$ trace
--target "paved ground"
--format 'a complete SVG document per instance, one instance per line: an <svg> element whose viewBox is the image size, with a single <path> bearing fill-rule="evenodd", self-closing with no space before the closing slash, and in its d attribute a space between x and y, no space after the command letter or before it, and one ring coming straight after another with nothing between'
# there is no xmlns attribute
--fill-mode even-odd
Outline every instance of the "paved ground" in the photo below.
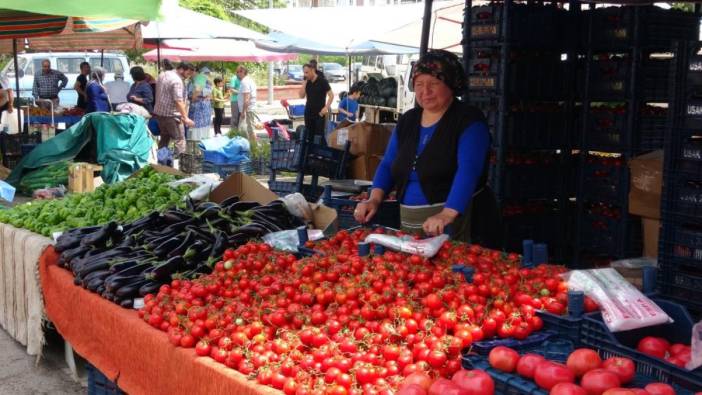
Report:
<svg viewBox="0 0 702 395"><path fill-rule="evenodd" d="M55 333L48 335L48 343L44 351L44 356L36 366L36 358L26 354L25 348L11 338L0 328L0 395L70 395L87 393L87 389L81 384L73 380L63 358L63 343ZM80 361L75 362L80 365Z"/></svg>

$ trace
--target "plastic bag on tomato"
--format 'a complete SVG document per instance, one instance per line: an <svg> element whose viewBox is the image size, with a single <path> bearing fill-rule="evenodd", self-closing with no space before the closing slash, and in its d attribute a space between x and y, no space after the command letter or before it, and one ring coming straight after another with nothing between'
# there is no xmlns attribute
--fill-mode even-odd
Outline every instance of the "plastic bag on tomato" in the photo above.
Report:
<svg viewBox="0 0 702 395"><path fill-rule="evenodd" d="M702 320L693 326L692 331L691 349L692 349L690 361L686 365L686 369L693 370L699 368L702 364Z"/></svg>
<svg viewBox="0 0 702 395"><path fill-rule="evenodd" d="M313 218L312 208L305 198L301 193L293 193L285 196L279 199L285 204L287 209L291 214L307 223L311 222Z"/></svg>
<svg viewBox="0 0 702 395"><path fill-rule="evenodd" d="M624 331L673 322L671 318L658 306L622 277L615 269L609 268L605 269L577 270L562 274L568 283L569 289L583 292L598 303L601 308L603 321L611 332Z"/></svg>
<svg viewBox="0 0 702 395"><path fill-rule="evenodd" d="M379 234L371 234L365 238L365 243L372 243L381 245L392 250L421 256L427 258L433 257L440 249L444 242L448 240L449 236L445 234L430 238L420 240L416 240L408 236L399 237L395 236Z"/></svg>
<svg viewBox="0 0 702 395"><path fill-rule="evenodd" d="M278 250L293 252L297 252L300 244L297 228L292 230L285 230L267 234L261 239L268 245ZM313 229L307 229L308 240L315 241L324 238L324 234L321 230Z"/></svg>

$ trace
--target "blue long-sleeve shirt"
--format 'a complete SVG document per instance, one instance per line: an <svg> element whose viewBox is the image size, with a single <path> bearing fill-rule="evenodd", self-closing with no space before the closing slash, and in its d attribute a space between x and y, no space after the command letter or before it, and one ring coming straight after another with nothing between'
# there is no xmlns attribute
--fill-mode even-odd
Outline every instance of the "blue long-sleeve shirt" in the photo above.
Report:
<svg viewBox="0 0 702 395"><path fill-rule="evenodd" d="M486 124L482 122L476 122L464 130L459 139L457 150L457 161L458 167L446 202L445 207L453 209L460 213L464 212L473 195L477 183L482 173L490 142L489 132ZM391 173L391 166L396 157L399 145L395 129L391 136L385 155L376 172L373 182L373 188L379 188L389 193L396 184ZM411 171L401 204L412 206L426 205L430 203L422 190L417 171ZM421 127L417 155L421 154L437 128L438 123L428 127Z"/></svg>
<svg viewBox="0 0 702 395"><path fill-rule="evenodd" d="M87 104L86 113L99 112L107 112L111 111L110 104L109 106L108 96L103 87L96 83L88 83L86 88L87 100Z"/></svg>

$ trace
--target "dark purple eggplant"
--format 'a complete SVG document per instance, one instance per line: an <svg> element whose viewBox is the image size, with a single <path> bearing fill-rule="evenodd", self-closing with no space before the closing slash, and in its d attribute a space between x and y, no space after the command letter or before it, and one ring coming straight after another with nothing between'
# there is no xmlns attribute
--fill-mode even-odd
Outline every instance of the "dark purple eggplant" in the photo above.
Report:
<svg viewBox="0 0 702 395"><path fill-rule="evenodd" d="M139 296L144 296L148 294L154 294L158 292L163 283L154 281L152 281L143 285L139 290Z"/></svg>
<svg viewBox="0 0 702 395"><path fill-rule="evenodd" d="M100 229L92 233L87 235L81 239L81 244L91 246L104 246L106 242L115 236L117 232L122 233L118 230L118 226L117 222L111 221Z"/></svg>
<svg viewBox="0 0 702 395"><path fill-rule="evenodd" d="M240 201L240 197L236 195L234 195L222 201L220 204L221 207L226 208Z"/></svg>
<svg viewBox="0 0 702 395"><path fill-rule="evenodd" d="M131 298L139 296L139 290L143 285L148 284L149 280L142 279L133 281L125 284L116 290L114 292L116 298L122 299L127 298Z"/></svg>
<svg viewBox="0 0 702 395"><path fill-rule="evenodd" d="M153 254L160 258L165 258L168 254L171 251L177 247L182 243L182 239L180 236L176 236L169 239L153 249Z"/></svg>
<svg viewBox="0 0 702 395"><path fill-rule="evenodd" d="M258 207L261 206L259 203L250 201L240 201L227 207L226 210L227 214L233 217L237 215L237 213L245 212Z"/></svg>
<svg viewBox="0 0 702 395"><path fill-rule="evenodd" d="M133 299L124 299L119 302L119 305L124 308L133 308Z"/></svg>
<svg viewBox="0 0 702 395"><path fill-rule="evenodd" d="M185 237L179 245L171 250L167 252L167 257L172 258L170 257L178 256L182 255L190 245L195 239L195 233L188 231L185 236Z"/></svg>
<svg viewBox="0 0 702 395"><path fill-rule="evenodd" d="M158 280L165 279L166 276L169 276L177 271L184 264L184 260L182 256L178 255L173 257L162 263L154 267L150 272L150 278L154 280Z"/></svg>

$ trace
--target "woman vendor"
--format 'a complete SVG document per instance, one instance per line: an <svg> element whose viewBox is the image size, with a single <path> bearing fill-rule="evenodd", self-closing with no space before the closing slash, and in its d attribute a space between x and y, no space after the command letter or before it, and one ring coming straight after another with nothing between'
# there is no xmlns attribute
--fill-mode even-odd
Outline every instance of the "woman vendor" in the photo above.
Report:
<svg viewBox="0 0 702 395"><path fill-rule="evenodd" d="M414 66L411 84L419 107L410 110L401 116L391 137L384 157L377 170L369 199L357 205L354 215L358 222L366 223L372 220L385 196L395 188L400 205L402 230L416 234L436 235L444 233L449 226L454 240L479 242L487 246L500 244L499 213L495 199L487 184L488 158L490 136L483 114L477 109L456 99L466 90L465 72L457 56L447 51L437 50L423 55Z"/></svg>

